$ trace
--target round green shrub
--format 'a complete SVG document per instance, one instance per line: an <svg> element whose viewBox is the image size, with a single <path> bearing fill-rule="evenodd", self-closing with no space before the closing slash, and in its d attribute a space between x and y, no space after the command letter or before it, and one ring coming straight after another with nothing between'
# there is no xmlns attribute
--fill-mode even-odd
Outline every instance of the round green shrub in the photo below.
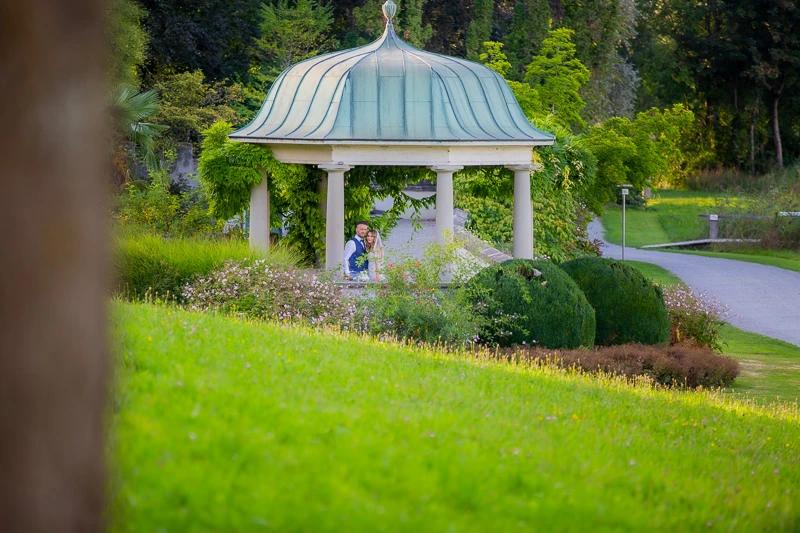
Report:
<svg viewBox="0 0 800 533"><path fill-rule="evenodd" d="M595 311L596 325L595 344L603 346L636 343L653 345L669 343L670 338L670 321L661 289L649 281L636 269L620 261L596 257L587 257L573 260L559 265L572 278L583 291Z"/></svg>
<svg viewBox="0 0 800 533"><path fill-rule="evenodd" d="M533 344L550 348L574 348L580 346L593 347L595 332L595 313L580 289L562 270L548 261L538 260L514 259L486 268L473 277L465 288L474 313L480 320L480 338L483 342L505 346L516 344Z"/></svg>

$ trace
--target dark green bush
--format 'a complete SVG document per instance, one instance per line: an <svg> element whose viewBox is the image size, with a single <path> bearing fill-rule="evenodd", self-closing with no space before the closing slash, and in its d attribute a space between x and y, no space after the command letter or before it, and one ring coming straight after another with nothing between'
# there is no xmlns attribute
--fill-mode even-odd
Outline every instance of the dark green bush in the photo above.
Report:
<svg viewBox="0 0 800 533"><path fill-rule="evenodd" d="M480 338L483 342L505 346L516 344L534 344L551 348L572 348L580 346L593 347L595 332L595 313L580 288L561 270L549 261L513 259L484 269L471 279L466 287L467 294L476 315L482 316Z"/></svg>
<svg viewBox="0 0 800 533"><path fill-rule="evenodd" d="M633 343L654 345L668 343L670 339L670 321L660 288L651 283L636 269L619 261L596 257L587 257L573 260L562 264L560 268L571 277L583 291L587 299L595 311L596 327L595 344L605 346Z"/></svg>

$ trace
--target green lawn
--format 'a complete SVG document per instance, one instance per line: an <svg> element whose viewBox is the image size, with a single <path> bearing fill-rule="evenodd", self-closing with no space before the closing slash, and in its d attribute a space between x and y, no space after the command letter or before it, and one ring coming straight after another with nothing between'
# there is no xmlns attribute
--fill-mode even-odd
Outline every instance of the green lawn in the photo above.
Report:
<svg viewBox="0 0 800 533"><path fill-rule="evenodd" d="M741 330L727 324L722 330L721 337L724 343L723 353L738 360L742 371L730 391L762 403L769 403L780 400L797 402L800 398L800 347L786 342ZM637 268L648 278L663 285L673 285L682 283L678 277L659 266L643 262L627 261L628 264Z"/></svg>
<svg viewBox="0 0 800 533"><path fill-rule="evenodd" d="M721 196L715 193L682 191L657 191L646 209L630 208L626 209L626 246L639 248L645 245L687 241L708 238L709 222L696 215L729 212L737 206L745 205L746 197ZM715 251L682 250L686 253L733 259L763 264L796 271L800 271L800 252L785 250L770 250L738 248ZM618 206L609 206L601 218L607 241L618 245L622 244L622 208Z"/></svg>
<svg viewBox="0 0 800 533"><path fill-rule="evenodd" d="M383 343L370 339L231 320L148 305L115 303L112 308L117 363L111 436L112 471L111 531L528 531L708 531L797 531L800 526L800 463L800 415L796 405L758 406L721 393L667 391L547 368L533 368Z"/></svg>

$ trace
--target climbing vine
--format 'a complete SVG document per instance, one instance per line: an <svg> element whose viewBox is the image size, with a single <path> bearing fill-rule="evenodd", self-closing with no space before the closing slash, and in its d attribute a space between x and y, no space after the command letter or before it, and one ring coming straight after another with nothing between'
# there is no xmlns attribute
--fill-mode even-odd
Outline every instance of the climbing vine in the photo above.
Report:
<svg viewBox="0 0 800 533"><path fill-rule="evenodd" d="M227 135L234 130L230 123L218 122L202 133L204 138L199 164L200 180L207 189L212 213L215 217L230 218L243 212L249 205L251 188L267 176L271 200L271 227L284 227L288 229L287 240L293 244L310 260L321 262L325 255L326 222L321 208L324 198L319 186L326 176L325 172L312 165L288 164L279 162L268 149L261 146L230 141ZM432 175L425 167L372 167L364 166L351 169L345 176L345 237L353 235L356 222L366 220L386 236L396 226L398 218L409 209L417 213L434 202L434 197L416 199L403 192L406 187ZM391 208L373 218L369 215L376 200L382 200L390 197L394 200Z"/></svg>

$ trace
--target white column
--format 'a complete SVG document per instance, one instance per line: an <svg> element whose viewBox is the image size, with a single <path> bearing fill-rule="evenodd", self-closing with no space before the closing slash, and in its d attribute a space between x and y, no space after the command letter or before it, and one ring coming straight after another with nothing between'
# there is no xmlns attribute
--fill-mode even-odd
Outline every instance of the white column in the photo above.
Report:
<svg viewBox="0 0 800 533"><path fill-rule="evenodd" d="M514 193L513 226L514 239L513 244L513 254L514 258L532 259L534 251L533 240L533 213L531 197L531 171L539 167L537 165L510 165L506 167L514 172Z"/></svg>
<svg viewBox="0 0 800 533"><path fill-rule="evenodd" d="M341 273L344 244L344 173L352 167L341 164L331 164L329 165L319 165L319 168L327 172L326 230L326 269Z"/></svg>
<svg viewBox="0 0 800 533"><path fill-rule="evenodd" d="M447 165L440 165L429 167L437 174L436 181L436 226L437 242L442 245L446 244L447 235L452 236L454 230L453 181L453 173L463 169L463 166Z"/></svg>
<svg viewBox="0 0 800 533"><path fill-rule="evenodd" d="M249 241L251 249L258 249L266 251L269 247L270 233L270 195L268 187L268 178L265 173L263 180L259 184L255 185L251 188L250 210L250 226Z"/></svg>

